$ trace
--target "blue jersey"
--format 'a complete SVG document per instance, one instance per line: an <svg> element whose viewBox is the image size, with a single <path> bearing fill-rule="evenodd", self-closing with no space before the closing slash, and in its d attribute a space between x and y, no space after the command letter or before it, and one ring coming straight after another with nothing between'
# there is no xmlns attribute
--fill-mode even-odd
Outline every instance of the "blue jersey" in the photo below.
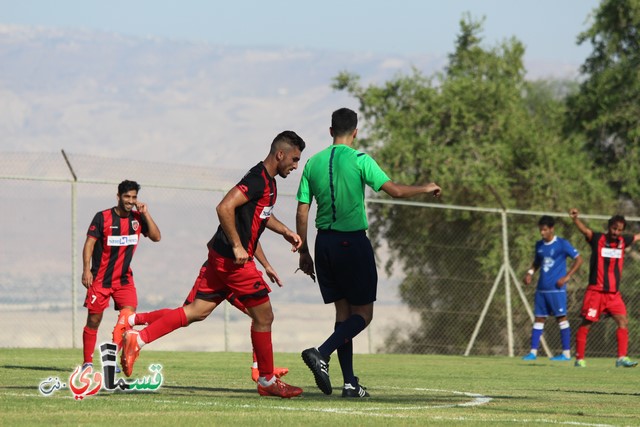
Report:
<svg viewBox="0 0 640 427"><path fill-rule="evenodd" d="M534 266L539 269L539 277L537 290L542 292L549 291L566 291L566 285L558 289L557 284L559 279L567 274L566 261L567 256L573 259L579 256L579 252L566 240L556 236L550 243L543 240L536 241L535 250Z"/></svg>

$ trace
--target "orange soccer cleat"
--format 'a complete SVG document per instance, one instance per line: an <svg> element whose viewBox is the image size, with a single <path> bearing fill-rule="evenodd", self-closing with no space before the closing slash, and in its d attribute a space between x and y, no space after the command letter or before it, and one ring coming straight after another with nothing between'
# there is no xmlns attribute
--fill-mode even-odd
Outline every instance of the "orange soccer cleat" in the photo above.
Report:
<svg viewBox="0 0 640 427"><path fill-rule="evenodd" d="M126 331L123 336L123 346L121 356L121 365L124 373L127 377L131 376L133 369L134 364L139 355L140 350L140 346L138 345L138 341L139 331L133 330Z"/></svg>
<svg viewBox="0 0 640 427"><path fill-rule="evenodd" d="M261 396L274 396L284 398L291 398L300 395L303 391L301 388L289 385L276 378L272 384L268 386L262 386L259 382L257 386L258 392Z"/></svg>

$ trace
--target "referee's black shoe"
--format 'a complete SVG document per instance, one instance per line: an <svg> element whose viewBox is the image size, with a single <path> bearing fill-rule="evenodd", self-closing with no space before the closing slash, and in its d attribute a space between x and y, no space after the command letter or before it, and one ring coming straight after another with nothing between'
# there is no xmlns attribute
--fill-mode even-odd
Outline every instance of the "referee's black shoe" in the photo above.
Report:
<svg viewBox="0 0 640 427"><path fill-rule="evenodd" d="M369 393L366 390L367 388L359 383L359 379L356 375L355 379L354 384L349 383L345 383L343 387L342 394L342 398L363 398L370 397Z"/></svg>
<svg viewBox="0 0 640 427"><path fill-rule="evenodd" d="M363 398L370 397L369 393L367 392L365 388L356 383L355 386L349 383L345 383L342 392L342 398Z"/></svg>
<svg viewBox="0 0 640 427"><path fill-rule="evenodd" d="M320 390L326 395L330 395L332 392L332 388L329 373L329 363L330 357L324 358L316 348L310 348L302 351L302 359L312 372L314 375L315 381Z"/></svg>

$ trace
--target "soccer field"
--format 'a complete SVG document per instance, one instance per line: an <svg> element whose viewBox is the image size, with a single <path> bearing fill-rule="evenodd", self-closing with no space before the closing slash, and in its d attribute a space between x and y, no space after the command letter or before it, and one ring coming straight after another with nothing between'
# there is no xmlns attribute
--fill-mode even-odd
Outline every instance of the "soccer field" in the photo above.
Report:
<svg viewBox="0 0 640 427"><path fill-rule="evenodd" d="M75 400L68 384L81 350L61 349L0 349L0 399L2 406L0 425L155 425L207 426L212 425L437 425L543 425L622 426L640 425L640 369L615 368L614 359L589 359L587 369L574 368L572 362L523 362L518 358L415 355L355 355L356 373L371 394L371 399L347 400L340 397L341 377L336 356L332 361L331 370L334 392L331 396L324 395L316 387L312 376L297 353L276 354L276 365L289 367L290 371L285 380L304 389L303 395L291 400L259 396L250 377L251 354L247 353L143 351L129 382L148 385L152 366L161 365L162 384L125 391L109 391L101 389L94 395ZM116 379L126 378L117 373Z"/></svg>

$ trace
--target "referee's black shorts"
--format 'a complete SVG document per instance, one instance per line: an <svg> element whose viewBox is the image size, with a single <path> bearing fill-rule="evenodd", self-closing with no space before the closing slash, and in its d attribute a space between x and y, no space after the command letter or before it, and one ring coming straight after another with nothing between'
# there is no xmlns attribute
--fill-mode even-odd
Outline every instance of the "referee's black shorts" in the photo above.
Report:
<svg viewBox="0 0 640 427"><path fill-rule="evenodd" d="M375 301L377 294L377 271L373 249L365 231L344 232L325 230L318 230L315 245L315 267L322 296L325 303L331 303L344 298L352 305L365 305Z"/></svg>

